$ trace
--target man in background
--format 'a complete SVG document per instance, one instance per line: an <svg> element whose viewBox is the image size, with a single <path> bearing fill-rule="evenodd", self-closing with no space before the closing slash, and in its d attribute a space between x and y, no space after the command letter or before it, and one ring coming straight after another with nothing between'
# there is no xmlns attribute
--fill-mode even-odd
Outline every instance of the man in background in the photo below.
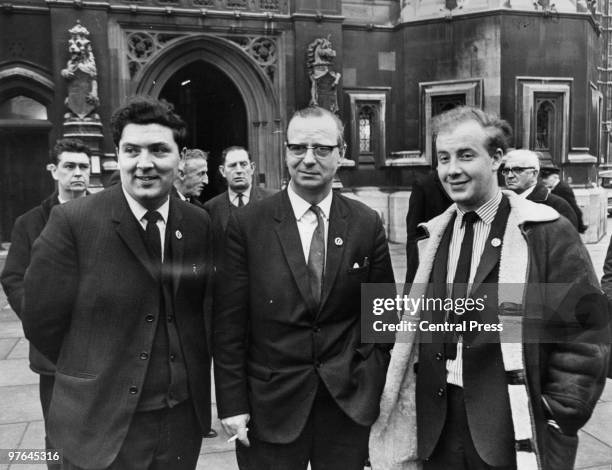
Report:
<svg viewBox="0 0 612 470"><path fill-rule="evenodd" d="M203 208L210 214L213 230L213 240L215 264L218 268L221 261L220 257L225 245L225 234L231 213L238 208L245 206L252 202L261 200L275 193L275 191L253 185L253 180L255 168L255 163L251 161L250 155L245 148L238 146L232 146L222 150L222 163L219 167L219 171L226 181L228 189L205 203Z"/></svg>
<svg viewBox="0 0 612 470"><path fill-rule="evenodd" d="M540 175L545 186L550 189L551 193L554 195L565 199L575 212L578 223L578 229L579 233L583 233L589 228L583 222L583 214L577 203L573 190L570 185L560 180L560 169L556 167L546 167L541 168Z"/></svg>
<svg viewBox="0 0 612 470"><path fill-rule="evenodd" d="M11 235L11 244L0 279L11 307L20 318L21 316L24 290L23 283L26 270L30 263L32 245L44 228L53 206L86 196L89 183L91 150L78 139L62 139L57 141L52 151L52 161L47 167L57 184L56 190L38 206L17 218ZM46 424L54 383L55 365L30 344L29 358L30 368L40 376L39 391L43 417ZM47 450L51 448L45 436ZM50 468L58 467L49 463Z"/></svg>
<svg viewBox="0 0 612 470"><path fill-rule="evenodd" d="M202 203L198 199L208 182L208 154L200 149L186 149L183 153L181 160L179 163L178 176L174 183L175 190L180 199L185 200L203 209Z"/></svg>
<svg viewBox="0 0 612 470"><path fill-rule="evenodd" d="M538 177L540 169L540 164L539 159L536 153L532 151L523 149L509 151L504 160L505 165L501 172L504 175L507 189L511 190L523 197L534 202L548 205L565 217L578 229L578 222L576 214L569 204L563 198L553 195L550 191L542 182L538 182Z"/></svg>

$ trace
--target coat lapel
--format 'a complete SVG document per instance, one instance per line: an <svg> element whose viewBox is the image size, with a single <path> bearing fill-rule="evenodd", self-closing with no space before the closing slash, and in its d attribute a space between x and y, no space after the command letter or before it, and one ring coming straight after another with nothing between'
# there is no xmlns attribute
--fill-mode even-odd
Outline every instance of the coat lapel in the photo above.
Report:
<svg viewBox="0 0 612 470"><path fill-rule="evenodd" d="M225 197L221 206L220 217L221 215L221 222L224 234L227 229L231 208L230 206L231 204L229 197L229 192L225 191Z"/></svg>
<svg viewBox="0 0 612 470"><path fill-rule="evenodd" d="M297 225L289 199L285 190L282 196L280 204L277 207L274 217L277 223L275 230L279 239L281 247L300 293L310 310L316 308L310 289L307 266L305 261L300 237Z"/></svg>
<svg viewBox="0 0 612 470"><path fill-rule="evenodd" d="M324 305L333 287L340 268L347 241L346 236L348 223L347 222L348 212L340 200L334 195L332 201L329 218L329 225L327 241L326 261L323 282L323 289L321 298L320 307Z"/></svg>
<svg viewBox="0 0 612 470"><path fill-rule="evenodd" d="M492 224L491 229L482 254L481 260L478 266L473 283L471 288L471 292L476 292L480 286L489 274L496 266L500 258L502 241L506 226L510 209L510 205L507 197L503 196ZM493 242L494 239L498 239L501 243Z"/></svg>
<svg viewBox="0 0 612 470"><path fill-rule="evenodd" d="M186 234L183 228L183 214L181 204L171 198L170 203L168 222L166 227L167 235L169 235L171 251L171 262L173 294L176 295L181 277L182 270L187 269L183 265L183 257L185 242L185 238Z"/></svg>
<svg viewBox="0 0 612 470"><path fill-rule="evenodd" d="M136 257L144 266L149 273L153 278L157 278L156 270L153 265L147 250L142 236L139 232L141 229L130 208L119 184L112 190L114 191L112 205L112 218L116 225L116 230L119 236Z"/></svg>

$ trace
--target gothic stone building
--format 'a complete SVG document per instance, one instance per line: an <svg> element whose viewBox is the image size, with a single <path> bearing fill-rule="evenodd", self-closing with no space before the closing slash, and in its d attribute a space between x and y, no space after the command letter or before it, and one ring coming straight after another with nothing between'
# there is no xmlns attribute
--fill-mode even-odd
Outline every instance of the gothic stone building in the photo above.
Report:
<svg viewBox="0 0 612 470"><path fill-rule="evenodd" d="M0 7L0 241L8 240L14 218L43 199L54 188L45 167L53 140L65 135L80 135L96 149L92 181L100 186L117 166L108 124L111 113L129 95L143 93L170 100L189 124L191 146L211 151L213 174L222 149L230 144L248 147L257 166L256 183L279 188L288 178L283 162L286 120L295 109L308 105L314 95L327 106L335 107L347 126L348 153L339 174L342 187L382 211L392 241L403 241L403 224L411 182L432 168L431 116L464 102L495 112L514 124L515 146L536 149L562 169L563 178L574 185L581 201L593 202L596 212L587 214L592 239L602 237L601 193L596 187L596 165L606 160L609 125L605 99L610 80L607 65L607 7L580 0L427 0L6 0ZM94 68L76 80L68 78L75 45L90 55ZM96 99L82 98L95 89ZM210 190L219 191L218 180Z"/></svg>

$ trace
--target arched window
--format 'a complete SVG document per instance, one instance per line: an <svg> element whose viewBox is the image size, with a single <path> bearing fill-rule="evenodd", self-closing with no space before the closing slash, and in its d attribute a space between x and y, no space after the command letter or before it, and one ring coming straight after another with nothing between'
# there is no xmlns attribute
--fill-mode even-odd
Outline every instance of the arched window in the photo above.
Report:
<svg viewBox="0 0 612 470"><path fill-rule="evenodd" d="M536 114L536 135L535 150L550 150L550 139L553 132L552 126L554 125L554 116L555 110L553 104L548 100L537 103L538 107Z"/></svg>
<svg viewBox="0 0 612 470"><path fill-rule="evenodd" d="M21 95L9 99L0 104L0 119L15 119L38 120L47 120L47 108L39 102L31 98Z"/></svg>
<svg viewBox="0 0 612 470"><path fill-rule="evenodd" d="M372 153L372 136L373 114L373 110L369 106L365 106L360 109L359 116L359 140L360 154L365 153Z"/></svg>

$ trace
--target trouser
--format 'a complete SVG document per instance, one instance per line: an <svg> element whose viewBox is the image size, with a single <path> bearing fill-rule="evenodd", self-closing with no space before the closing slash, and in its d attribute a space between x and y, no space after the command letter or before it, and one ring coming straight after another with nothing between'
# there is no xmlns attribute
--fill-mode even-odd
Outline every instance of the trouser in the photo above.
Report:
<svg viewBox="0 0 612 470"><path fill-rule="evenodd" d="M447 412L446 421L439 440L430 458L423 463L423 470L514 470L516 466L506 467L492 467L482 460L477 451L472 440L468 424L464 401L463 388L448 383L447 388Z"/></svg>
<svg viewBox="0 0 612 470"><path fill-rule="evenodd" d="M189 399L174 407L142 412L136 412L129 427L127 435L114 462L106 470L192 470L196 468L198 458L201 445L201 429L192 403ZM64 458L62 470L82 470Z"/></svg>
<svg viewBox="0 0 612 470"><path fill-rule="evenodd" d="M265 442L249 435L251 446L247 448L238 441L236 445L237 460L240 470L297 470L306 469L310 461L311 470L363 470L368 454L368 440L370 427L357 424L344 413L329 393L325 385L320 381L314 403L304 428L296 440L287 444L278 444Z"/></svg>

